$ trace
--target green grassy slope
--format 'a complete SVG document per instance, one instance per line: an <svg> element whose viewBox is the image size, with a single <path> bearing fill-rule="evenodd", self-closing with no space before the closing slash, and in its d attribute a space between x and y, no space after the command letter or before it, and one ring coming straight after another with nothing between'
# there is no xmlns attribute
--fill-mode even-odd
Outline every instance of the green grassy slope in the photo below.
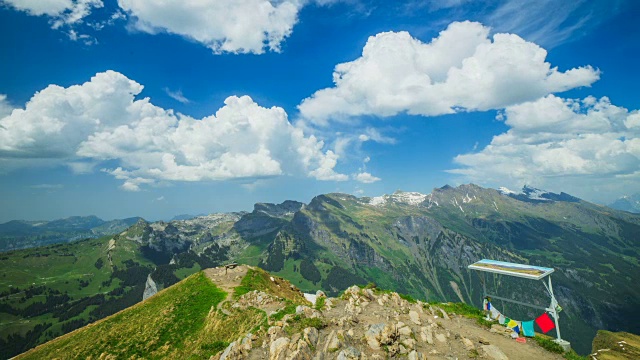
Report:
<svg viewBox="0 0 640 360"><path fill-rule="evenodd" d="M264 334L267 329L267 315L264 311L251 307L244 309L225 306L227 314L220 310L216 310L217 305L229 295L220 289L201 271L142 302L123 311L58 338L20 355L15 359L78 358L92 358L205 359L217 353L233 341L249 332ZM284 281L278 279L275 283L269 279L271 275L260 269L249 269L239 286L235 288L233 296L237 297L250 291L257 290L266 292L284 300L291 307L307 303L300 293L285 285L277 286Z"/></svg>
<svg viewBox="0 0 640 360"><path fill-rule="evenodd" d="M143 358L184 358L186 353L200 358L211 356L204 343L229 340L228 338L213 339L204 331L209 311L228 295L217 287L200 272L175 285L166 289L157 295L128 309L38 347L18 357L19 359L68 358L98 358L106 354L122 358L138 357Z"/></svg>
<svg viewBox="0 0 640 360"><path fill-rule="evenodd" d="M109 237L101 238L4 253L0 257L0 356L11 356L43 342L132 305L140 301L147 275L153 270L151 262L143 258L135 243L123 242L112 249L111 256L114 267L110 266L107 256Z"/></svg>

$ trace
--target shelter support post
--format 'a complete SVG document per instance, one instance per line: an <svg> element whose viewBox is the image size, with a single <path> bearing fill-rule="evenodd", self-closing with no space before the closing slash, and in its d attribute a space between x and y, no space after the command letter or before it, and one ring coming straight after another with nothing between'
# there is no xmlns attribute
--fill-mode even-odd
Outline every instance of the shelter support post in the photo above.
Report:
<svg viewBox="0 0 640 360"><path fill-rule="evenodd" d="M565 351L571 350L570 343L562 339L560 331L559 322L558 304L557 300L554 295L552 286L551 275L548 275L548 285L543 282L550 296L551 300L551 304L546 310L551 314L554 319L557 338L556 338L555 342L562 346Z"/></svg>

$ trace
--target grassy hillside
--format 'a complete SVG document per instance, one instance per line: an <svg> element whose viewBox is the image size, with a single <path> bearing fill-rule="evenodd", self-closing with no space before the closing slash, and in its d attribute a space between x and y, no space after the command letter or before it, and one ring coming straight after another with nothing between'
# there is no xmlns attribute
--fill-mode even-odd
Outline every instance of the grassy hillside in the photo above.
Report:
<svg viewBox="0 0 640 360"><path fill-rule="evenodd" d="M613 332L600 330L594 339L592 352L597 360L625 360L640 359L640 336L625 332Z"/></svg>
<svg viewBox="0 0 640 360"><path fill-rule="evenodd" d="M181 359L208 358L226 347L229 343L251 331L264 333L266 329L267 315L264 311L251 307L239 309L226 306L224 311L217 309L218 305L226 298L231 299L231 295L217 287L203 272L199 272L130 308L42 345L17 357L18 359L75 358L103 358L111 356L115 358L135 358L158 359L162 358ZM259 290L283 299L293 306L306 302L299 292L293 290L281 280L276 283L270 280L270 275L259 269L249 269L244 277L234 291L235 298L250 291Z"/></svg>
<svg viewBox="0 0 640 360"><path fill-rule="evenodd" d="M143 256L138 244L126 241L117 242L108 252L110 237L73 242L17 251L0 254L0 356L9 357L43 342L133 305L141 300L147 275L154 271L154 264Z"/></svg>

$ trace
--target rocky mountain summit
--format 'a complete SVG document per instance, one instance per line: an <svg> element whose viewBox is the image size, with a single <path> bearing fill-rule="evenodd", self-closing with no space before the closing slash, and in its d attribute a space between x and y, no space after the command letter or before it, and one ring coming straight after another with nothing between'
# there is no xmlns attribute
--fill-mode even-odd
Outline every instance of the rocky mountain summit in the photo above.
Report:
<svg viewBox="0 0 640 360"><path fill-rule="evenodd" d="M17 357L16 359L77 357L99 359L164 357L177 358L206 358L213 360L250 359L291 360L316 359L329 360L406 358L411 359L489 359L496 360L519 359L561 359L563 355L547 351L530 338L524 343L516 342L502 325L482 323L480 311L461 304L421 302L394 292L380 290L373 286L363 287L351 286L338 297L328 297L320 290L315 295L315 303L309 302L297 288L286 280L250 266L238 266L233 268L222 267L204 270L124 311L51 341ZM177 328L172 336L165 336L169 328Z"/></svg>

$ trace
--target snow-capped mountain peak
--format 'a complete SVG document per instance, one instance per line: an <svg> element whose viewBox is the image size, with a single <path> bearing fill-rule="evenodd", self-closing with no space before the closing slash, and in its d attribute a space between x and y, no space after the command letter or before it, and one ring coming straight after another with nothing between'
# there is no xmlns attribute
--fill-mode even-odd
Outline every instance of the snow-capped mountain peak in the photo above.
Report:
<svg viewBox="0 0 640 360"><path fill-rule="evenodd" d="M554 201L577 202L581 200L578 198L562 192L558 194L544 190L525 185L520 192L516 192L509 189L505 187L501 187L497 190L502 194L522 201L529 202L545 202Z"/></svg>
<svg viewBox="0 0 640 360"><path fill-rule="evenodd" d="M424 202L427 199L428 195L416 192L411 192L397 191L390 195L384 195L370 198L368 202L369 205L378 206L382 206L389 202L394 202L406 204L408 205L417 206Z"/></svg>

